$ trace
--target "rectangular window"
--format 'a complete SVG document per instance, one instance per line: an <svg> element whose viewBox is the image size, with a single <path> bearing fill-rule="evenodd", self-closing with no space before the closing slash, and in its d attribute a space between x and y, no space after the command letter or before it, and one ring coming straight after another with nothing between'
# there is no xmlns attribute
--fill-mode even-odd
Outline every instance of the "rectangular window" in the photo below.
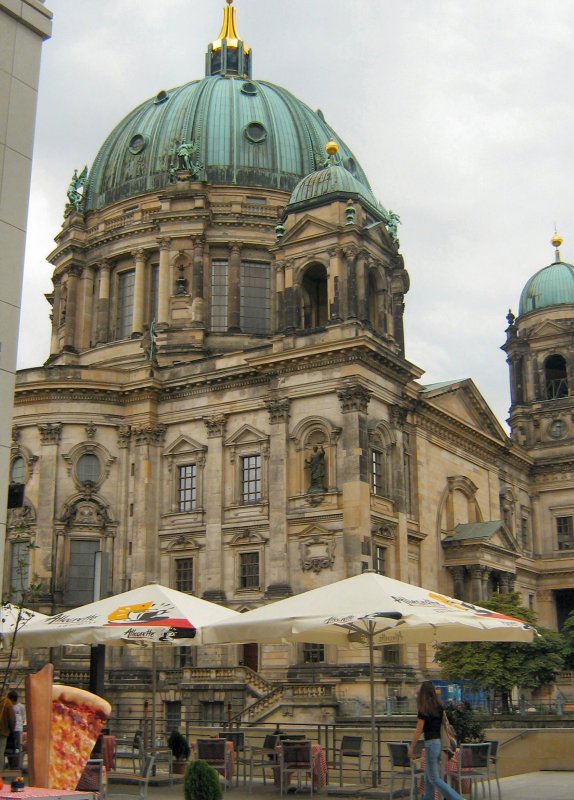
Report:
<svg viewBox="0 0 574 800"><path fill-rule="evenodd" d="M259 568L259 552L248 552L239 554L239 587L243 589L255 588L259 588L260 583Z"/></svg>
<svg viewBox="0 0 574 800"><path fill-rule="evenodd" d="M570 516L556 517L556 524L558 544L558 550L567 550L574 549L574 517Z"/></svg>
<svg viewBox="0 0 574 800"><path fill-rule="evenodd" d="M270 315L271 301L270 282L271 268L269 263L241 262L240 294L240 327L243 332L258 334L265 334L269 332L270 326Z"/></svg>
<svg viewBox="0 0 574 800"><path fill-rule="evenodd" d="M228 262L225 260L212 260L211 265L211 330L220 332L227 331L228 325L228 317L227 313L228 301Z"/></svg>
<svg viewBox="0 0 574 800"><path fill-rule="evenodd" d="M178 512L190 512L196 509L197 505L197 472L195 464L178 466Z"/></svg>
<svg viewBox="0 0 574 800"><path fill-rule="evenodd" d="M372 490L375 495L381 496L384 494L383 481L383 452L376 450L372 450Z"/></svg>
<svg viewBox="0 0 574 800"><path fill-rule="evenodd" d="M175 730L179 730L181 723L181 716L182 706L181 701L165 701L166 730L170 732Z"/></svg>
<svg viewBox="0 0 574 800"><path fill-rule="evenodd" d="M134 270L127 272L123 272L118 275L118 292L117 315L116 324L117 338L127 338L132 334L133 320L134 294L135 274Z"/></svg>
<svg viewBox="0 0 574 800"><path fill-rule="evenodd" d="M225 722L224 713L224 702L220 701L200 701L200 715L202 724L220 726Z"/></svg>
<svg viewBox="0 0 574 800"><path fill-rule="evenodd" d="M258 453L257 455L246 456L242 458L242 502L245 504L256 503L260 501L262 496L261 487L261 457Z"/></svg>
<svg viewBox="0 0 574 800"><path fill-rule="evenodd" d="M400 647L397 645L387 645L381 648L383 656L383 663L390 665L398 665L400 662Z"/></svg>
<svg viewBox="0 0 574 800"><path fill-rule="evenodd" d="M70 540L70 553L67 584L64 594L64 604L75 606L94 602L95 554L100 548L100 543L95 540Z"/></svg>
<svg viewBox="0 0 574 800"><path fill-rule="evenodd" d="M374 563L373 567L376 572L381 575L386 575L386 548L377 544L375 547L374 559Z"/></svg>
<svg viewBox="0 0 574 800"><path fill-rule="evenodd" d="M325 649L323 644L319 644L305 643L303 646L303 663L325 663Z"/></svg>
<svg viewBox="0 0 574 800"><path fill-rule="evenodd" d="M188 667L192 667L196 666L196 659L197 647L183 646L175 648L176 652L176 666L181 669Z"/></svg>
<svg viewBox="0 0 574 800"><path fill-rule="evenodd" d="M193 558L179 558L175 560L175 580L176 588L178 591L190 593L193 592Z"/></svg>
<svg viewBox="0 0 574 800"><path fill-rule="evenodd" d="M22 593L26 592L29 586L30 549L27 541L16 541L12 543L11 556L11 567L9 593L14 592L15 596L10 598L12 601L17 603L21 599Z"/></svg>

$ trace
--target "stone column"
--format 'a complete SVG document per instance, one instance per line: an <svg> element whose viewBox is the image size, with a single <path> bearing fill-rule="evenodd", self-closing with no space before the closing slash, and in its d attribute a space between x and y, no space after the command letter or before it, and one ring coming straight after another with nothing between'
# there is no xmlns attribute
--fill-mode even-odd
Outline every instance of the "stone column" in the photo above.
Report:
<svg viewBox="0 0 574 800"><path fill-rule="evenodd" d="M329 322L333 324L337 323L341 321L341 252L341 248L331 248L328 252L330 261L329 265L328 286Z"/></svg>
<svg viewBox="0 0 574 800"><path fill-rule="evenodd" d="M240 278L241 248L239 244L235 242L229 244L228 294L228 332L240 332Z"/></svg>
<svg viewBox="0 0 574 800"><path fill-rule="evenodd" d="M395 340L399 346L401 353L404 353L404 325L403 320L405 304L404 303L404 294L397 294L393 296L393 333Z"/></svg>
<svg viewBox="0 0 574 800"><path fill-rule="evenodd" d="M84 267L82 274L81 289L82 300L81 307L81 313L79 321L81 328L79 335L78 344L80 349L85 349L91 346L93 310L94 306L94 265Z"/></svg>
<svg viewBox="0 0 574 800"><path fill-rule="evenodd" d="M61 423L38 424L42 450L38 465L38 495L43 501L37 505L36 533L35 544L38 548L38 552L44 554L54 553L55 548L53 538L55 534L54 530L58 512L57 503L59 444L61 440L62 427ZM56 552L53 560L49 558L35 560L38 578L48 584L53 583L55 591L61 592L63 588L57 581L57 574L52 574L52 570L57 571L56 565L59 560L63 562L63 554Z"/></svg>
<svg viewBox="0 0 574 800"><path fill-rule="evenodd" d="M54 285L54 297L51 317L52 325L51 343L50 350L50 355L55 355L59 353L60 349L60 338L59 334L60 320L60 301L61 285L58 280Z"/></svg>
<svg viewBox="0 0 574 800"><path fill-rule="evenodd" d="M372 394L361 385L350 380L337 391L342 413L345 418L341 437L342 453L342 470L339 474L340 487L342 491L345 572L345 576L351 576L360 572L362 539L370 536L371 529L370 518L370 487L368 425L367 408Z"/></svg>
<svg viewBox="0 0 574 800"><path fill-rule="evenodd" d="M389 410L390 419L396 434L396 452L392 491L397 514L397 532L396 557L398 568L398 580L409 581L408 548L408 518L411 512L410 505L411 489L409 483L411 477L407 470L408 463L405 457L405 444L409 439L409 435L405 430L405 424L407 420L408 410L398 405L392 405Z"/></svg>
<svg viewBox="0 0 574 800"><path fill-rule="evenodd" d="M110 542L111 552L110 577L116 585L121 586L121 591L128 591L128 582L132 567L132 559L134 555L132 519L130 515L130 504L133 499L135 476L131 474L132 453L131 449L132 439L132 431L130 425L119 425L117 429L117 444L118 454L117 469L119 478L118 482L117 509L118 535ZM119 585L117 580L118 576L122 576L122 581Z"/></svg>
<svg viewBox="0 0 574 800"><path fill-rule="evenodd" d="M146 257L145 250L141 248L131 252L134 259L135 272L134 281L134 297L132 327L132 338L140 338L143 332L144 314L145 284L145 273Z"/></svg>
<svg viewBox="0 0 574 800"><path fill-rule="evenodd" d="M71 265L68 271L67 286L67 295L65 325L64 344L64 350L73 352L77 352L76 331L78 296L78 280L82 271L81 267L75 265Z"/></svg>
<svg viewBox="0 0 574 800"><path fill-rule="evenodd" d="M203 327L205 319L204 300L204 285L203 260L204 240L200 237L196 237L193 241L194 246L193 255L192 282L192 325L195 327Z"/></svg>
<svg viewBox="0 0 574 800"><path fill-rule="evenodd" d="M158 280L158 325L168 326L169 322L169 299L171 294L170 271L171 238L167 237L163 237L159 239L160 251L159 273Z"/></svg>
<svg viewBox="0 0 574 800"><path fill-rule="evenodd" d="M470 570L471 582L470 590L471 594L470 601L474 603L479 603L482 599L481 594L482 586L481 582L482 576L482 567L479 565L473 565L468 569Z"/></svg>
<svg viewBox="0 0 574 800"><path fill-rule="evenodd" d="M109 261L105 260L100 263L99 270L100 279L99 286L99 292L97 306L97 334L96 339L97 343L104 343L108 341L109 337L110 288L110 279L111 265Z"/></svg>
<svg viewBox="0 0 574 800"><path fill-rule="evenodd" d="M269 547L266 597L274 598L288 596L293 593L288 579L290 574L288 531L285 511L287 500L288 431L290 414L290 401L286 398L272 397L264 402L269 413L270 431L270 452L268 466L269 528Z"/></svg>
<svg viewBox="0 0 574 800"><path fill-rule="evenodd" d="M447 568L453 577L454 586L453 590L453 594L456 599L465 600L464 582L465 576L465 566L455 566Z"/></svg>
<svg viewBox="0 0 574 800"><path fill-rule="evenodd" d="M226 419L224 413L203 418L209 441L205 472L205 517L206 525L204 575L204 587L203 597L211 601L225 601L223 564L224 560L222 527L223 523L224 493L224 457L223 438L225 433Z"/></svg>
<svg viewBox="0 0 574 800"><path fill-rule="evenodd" d="M284 261L284 268L284 333L293 333L296 329L300 327L298 287L294 283L294 265L292 261Z"/></svg>
<svg viewBox="0 0 574 800"><path fill-rule="evenodd" d="M357 319L357 291L356 268L356 263L358 252L357 247L348 247L344 249L347 292L347 307L343 318L352 319Z"/></svg>
<svg viewBox="0 0 574 800"><path fill-rule="evenodd" d="M489 595L489 581L492 571L492 569L488 567L483 567L481 574L481 601L487 600Z"/></svg>
<svg viewBox="0 0 574 800"><path fill-rule="evenodd" d="M131 434L134 445L133 514L130 518L131 522L132 555L130 577L133 585L143 585L152 580L159 580L159 545L157 533L158 499L160 480L160 465L161 449L165 439L166 425L149 423L132 427Z"/></svg>
<svg viewBox="0 0 574 800"><path fill-rule="evenodd" d="M357 255L356 266L357 298L357 316L360 321L364 322L368 320L367 298L367 254L364 250Z"/></svg>

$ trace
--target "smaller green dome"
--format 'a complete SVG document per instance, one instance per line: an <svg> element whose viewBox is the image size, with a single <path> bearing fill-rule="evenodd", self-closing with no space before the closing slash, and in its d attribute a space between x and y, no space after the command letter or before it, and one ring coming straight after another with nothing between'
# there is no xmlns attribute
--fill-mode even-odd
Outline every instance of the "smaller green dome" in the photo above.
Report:
<svg viewBox="0 0 574 800"><path fill-rule="evenodd" d="M326 166L305 176L295 187L292 193L286 210L291 211L310 206L318 205L327 198L344 200L353 199L362 200L369 210L379 219L387 220L389 214L376 199L369 188L354 177L352 173L332 158L327 160Z"/></svg>
<svg viewBox="0 0 574 800"><path fill-rule="evenodd" d="M574 265L557 260L539 271L528 280L521 294L519 306L519 315L545 308L566 305L574 305Z"/></svg>

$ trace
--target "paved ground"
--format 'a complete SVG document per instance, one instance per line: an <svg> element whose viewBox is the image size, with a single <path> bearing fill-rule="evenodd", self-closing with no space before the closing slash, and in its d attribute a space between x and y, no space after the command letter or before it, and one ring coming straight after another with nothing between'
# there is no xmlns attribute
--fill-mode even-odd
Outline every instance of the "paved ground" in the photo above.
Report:
<svg viewBox="0 0 574 800"><path fill-rule="evenodd" d="M503 800L574 800L574 772L537 772L500 779ZM256 784L250 794L248 787L240 786L227 790L225 794L226 800L279 800L279 790L269 785ZM386 789L371 790L348 786L342 792L336 784L327 790L328 795L344 795L351 798L359 797L388 799L389 795ZM172 786L150 786L148 792L148 800L183 800L183 785L179 783ZM137 787L114 784L108 787L108 797L113 800L114 796L124 797L138 794ZM496 785L492 785L492 800L498 800ZM326 791L322 791L318 797L324 797ZM395 799L399 796L395 790Z"/></svg>

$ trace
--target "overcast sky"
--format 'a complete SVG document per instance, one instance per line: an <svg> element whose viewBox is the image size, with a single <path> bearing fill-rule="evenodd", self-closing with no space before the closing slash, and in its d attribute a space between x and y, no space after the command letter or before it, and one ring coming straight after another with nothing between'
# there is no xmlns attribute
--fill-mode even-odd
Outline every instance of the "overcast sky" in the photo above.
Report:
<svg viewBox="0 0 574 800"><path fill-rule="evenodd" d="M423 383L471 377L502 422L506 419L509 402L507 365L501 350L509 307L516 312L521 289L531 274L554 260L550 241L555 223L563 238L562 259L574 262L573 188L574 172L574 3L568 0L286 0L236 0L239 35L253 48L253 77L282 85L314 109L318 107L360 161L380 202L400 215L399 237L411 283L405 311L407 357L424 370ZM203 77L206 45L219 34L224 0L46 0L54 15L53 38L44 44L37 120L20 337L19 368L39 365L49 356L49 307L43 295L51 290L51 267L45 260L60 226L72 170L90 166L108 133L135 105L163 90Z"/></svg>

